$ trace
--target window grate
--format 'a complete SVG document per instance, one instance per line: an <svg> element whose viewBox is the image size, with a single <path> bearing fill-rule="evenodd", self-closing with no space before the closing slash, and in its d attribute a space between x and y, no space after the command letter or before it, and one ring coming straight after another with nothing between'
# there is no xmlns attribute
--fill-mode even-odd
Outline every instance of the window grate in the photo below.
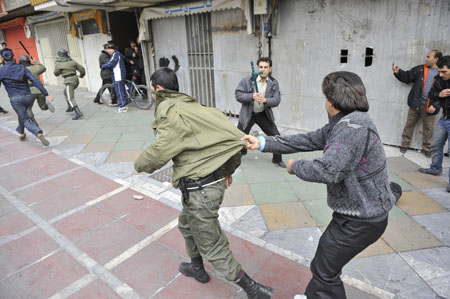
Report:
<svg viewBox="0 0 450 299"><path fill-rule="evenodd" d="M214 72L213 47L212 43L211 22L211 17L210 13L204 13L202 14L194 14L186 16L186 24L188 55L188 64L191 86L191 90L192 96L196 97L200 103L206 106L215 107Z"/></svg>

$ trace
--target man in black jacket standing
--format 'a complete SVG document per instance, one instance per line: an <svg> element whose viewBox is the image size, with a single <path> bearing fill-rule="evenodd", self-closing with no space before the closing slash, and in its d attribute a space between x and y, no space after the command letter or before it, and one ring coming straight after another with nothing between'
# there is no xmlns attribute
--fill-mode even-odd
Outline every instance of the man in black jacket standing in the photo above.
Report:
<svg viewBox="0 0 450 299"><path fill-rule="evenodd" d="M110 56L105 50L108 44L109 43L105 43L102 48L104 48L99 56L99 64L101 71L100 70L100 75L102 79L102 86L106 84L112 84L111 70L107 69L102 69L103 65L109 62L110 58ZM118 106L118 103L117 98L115 94L114 88L110 88L109 91L112 98L111 101L111 106ZM102 89L101 87L94 100L94 103L103 104L100 100L100 96L101 96L100 92Z"/></svg>
<svg viewBox="0 0 450 299"><path fill-rule="evenodd" d="M419 171L427 174L438 175L442 173L443 165L443 159L444 155L443 152L446 141L449 141L449 147L448 152L450 153L450 56L444 56L438 61L437 65L439 70L439 76L435 77L435 81L429 93L430 99L438 101L443 111L441 118L438 121L434 130L431 145L432 162L429 168L420 168ZM449 184L446 191L450 192L450 172L449 174Z"/></svg>
<svg viewBox="0 0 450 299"><path fill-rule="evenodd" d="M251 76L246 77L241 80L235 91L236 100L242 104L239 119L238 128L248 134L255 123L269 136L275 136L280 134L274 121L274 116L272 111L272 107L277 107L281 100L278 82L275 78L271 77L272 65L271 59L267 57L260 57L257 62L258 72L263 72L257 78L257 90L255 87ZM281 154L273 154L272 162L283 168L287 168L285 164L282 160ZM247 151L244 149L241 154L245 155Z"/></svg>
<svg viewBox="0 0 450 299"><path fill-rule="evenodd" d="M409 109L406 123L402 135L402 139L400 151L405 154L410 144L414 129L419 118L422 118L423 124L423 143L422 147L424 155L429 158L431 155L431 150L430 146L436 115L439 111L439 102L430 102L428 98L428 93L438 72L436 63L443 54L438 50L431 50L426 57L426 64L417 66L408 71L403 71L397 66L393 64L392 68L394 75L400 82L407 83L414 83L408 96L408 103Z"/></svg>

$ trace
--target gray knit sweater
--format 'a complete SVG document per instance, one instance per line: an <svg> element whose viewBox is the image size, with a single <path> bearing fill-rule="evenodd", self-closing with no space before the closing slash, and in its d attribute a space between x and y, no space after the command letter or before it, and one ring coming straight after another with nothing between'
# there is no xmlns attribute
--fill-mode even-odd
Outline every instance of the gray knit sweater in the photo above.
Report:
<svg viewBox="0 0 450 299"><path fill-rule="evenodd" d="M330 119L330 123L314 132L285 136L266 137L266 142L263 151L284 154L307 151L323 150L324 153L322 157L310 161L302 160L294 162L290 170L302 180L327 184L328 202L329 207L339 213L360 219L364 221L376 221L384 219L389 211L395 203L395 198L390 189L387 172L386 159L383 147L374 124L367 113L361 112L354 112L346 115L339 113Z"/></svg>

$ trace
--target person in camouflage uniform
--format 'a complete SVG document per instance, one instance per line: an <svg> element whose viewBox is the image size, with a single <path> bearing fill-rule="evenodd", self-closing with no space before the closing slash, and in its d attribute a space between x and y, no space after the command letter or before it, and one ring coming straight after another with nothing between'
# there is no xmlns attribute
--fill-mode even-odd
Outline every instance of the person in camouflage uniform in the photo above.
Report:
<svg viewBox="0 0 450 299"><path fill-rule="evenodd" d="M179 265L179 271L184 275L193 278L202 284L211 280L203 265L203 258L206 258L220 275L242 287L250 299L272 299L273 289L256 282L245 273L241 265L234 257L225 234L222 230L218 218L218 211L223 200L225 190L232 182L232 174L241 162L241 150L245 143L239 139L245 135L233 125L222 112L215 108L202 106L196 99L179 92L178 81L175 72L168 68L160 68L150 78L153 95L156 99L155 117L152 125L156 136L156 142L148 147L135 162L135 171L151 173L165 165L168 161L173 160L173 185L182 191L182 202L183 208L179 216L178 227L185 240L187 254L191 259L190 263L184 262Z"/></svg>
<svg viewBox="0 0 450 299"><path fill-rule="evenodd" d="M64 83L65 87L64 92L68 106L66 112L70 112L75 111L75 116L71 119L76 120L83 116L75 100L74 93L75 89L79 86L79 81L78 77L83 78L85 75L85 68L72 59L68 54L68 51L64 49L60 49L58 52L58 56L55 67L54 73L55 77L61 75L64 79ZM79 76L77 76L77 71L79 72Z"/></svg>
<svg viewBox="0 0 450 299"><path fill-rule="evenodd" d="M34 60L33 61L34 64L31 64L30 56L24 55L19 56L19 63L25 66L32 74L37 80L40 80L40 75L46 71L46 67L38 61ZM37 102L41 110L48 110L53 113L55 111L54 107L51 102L47 100L44 94L29 81L30 90L33 100ZM37 123L37 122L32 111L32 105L27 110L28 116Z"/></svg>

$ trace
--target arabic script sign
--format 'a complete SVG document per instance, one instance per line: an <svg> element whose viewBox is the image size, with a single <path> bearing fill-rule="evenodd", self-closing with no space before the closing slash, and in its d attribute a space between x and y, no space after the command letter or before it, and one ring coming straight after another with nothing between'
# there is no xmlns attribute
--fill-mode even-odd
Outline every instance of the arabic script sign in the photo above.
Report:
<svg viewBox="0 0 450 299"><path fill-rule="evenodd" d="M171 16L171 15L176 14L188 14L198 12L206 8L211 8L213 5L213 0L203 0L205 1L201 1L190 3L186 5L179 5L166 7L164 10L164 13Z"/></svg>

